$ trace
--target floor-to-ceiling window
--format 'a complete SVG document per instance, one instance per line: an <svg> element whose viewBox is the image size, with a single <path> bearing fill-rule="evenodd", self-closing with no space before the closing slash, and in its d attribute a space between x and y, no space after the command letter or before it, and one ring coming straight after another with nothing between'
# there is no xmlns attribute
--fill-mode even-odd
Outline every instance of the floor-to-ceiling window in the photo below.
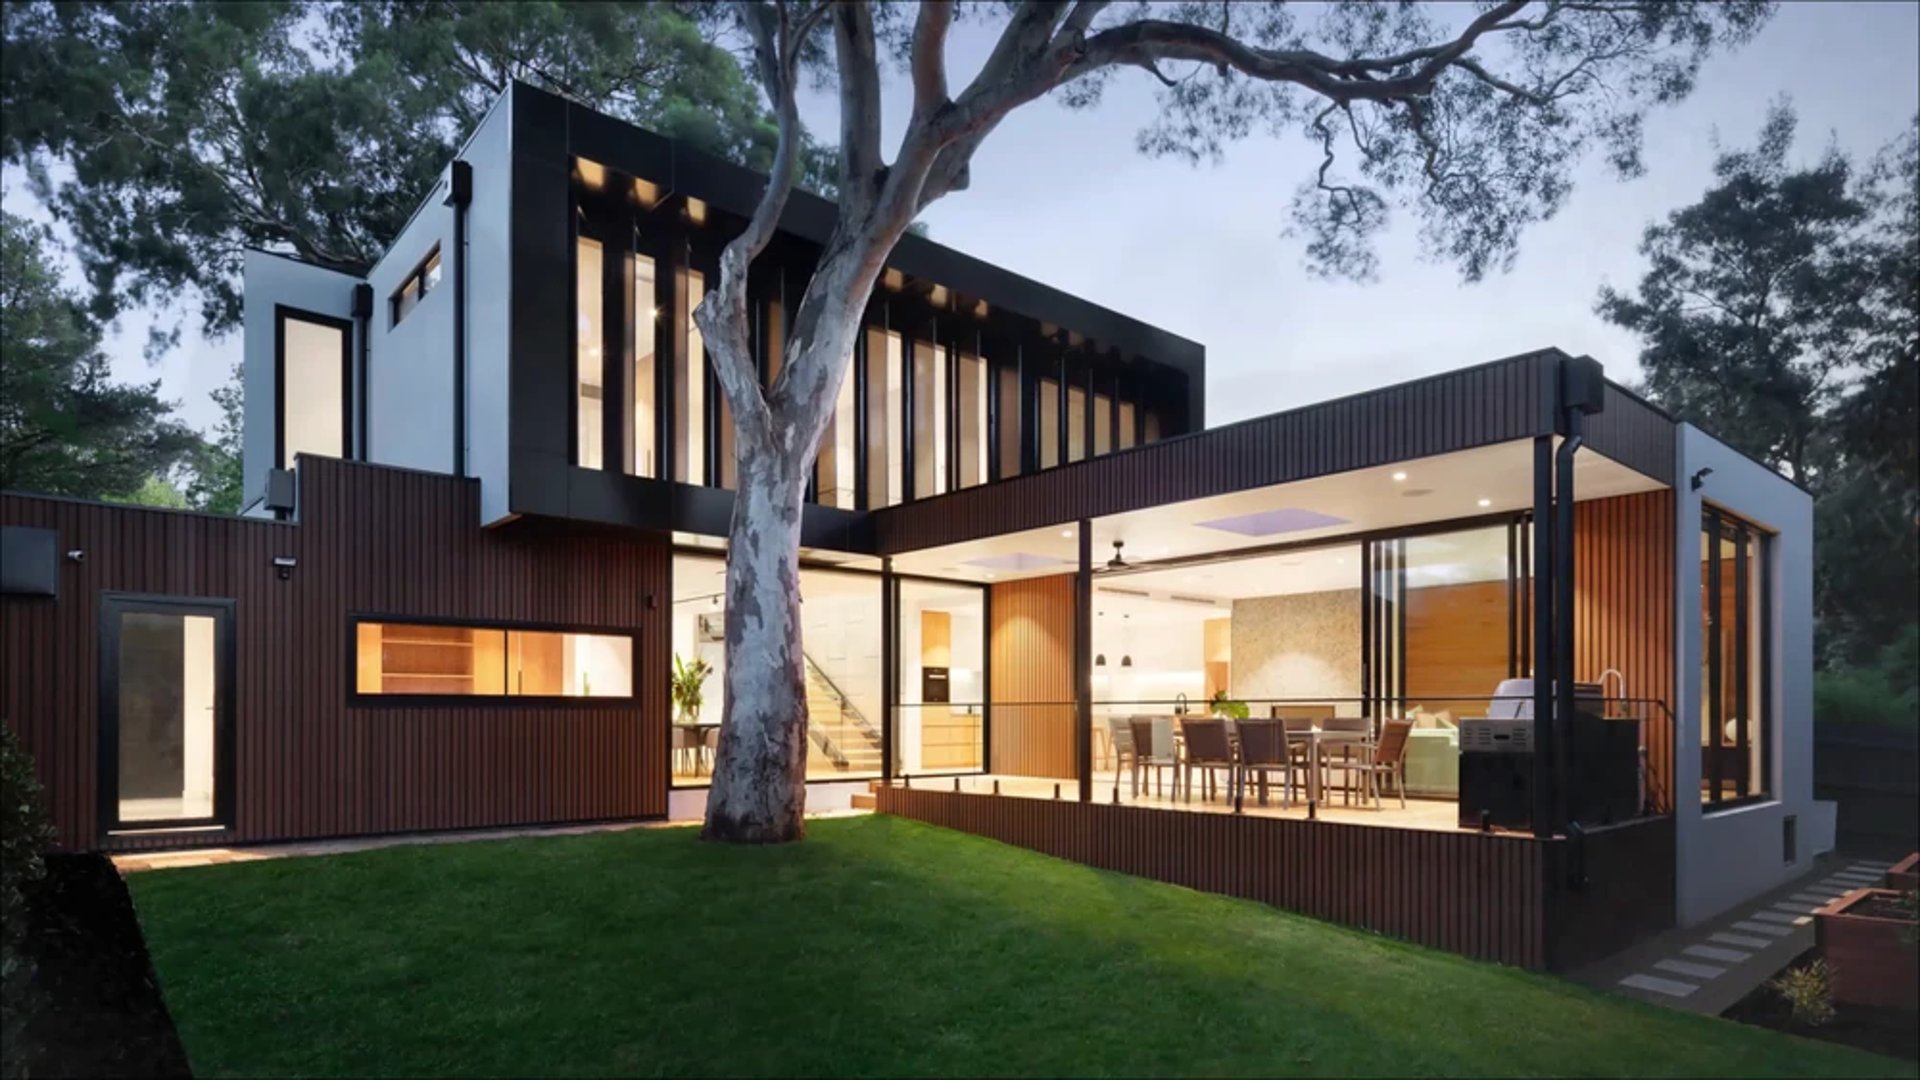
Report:
<svg viewBox="0 0 1920 1080"><path fill-rule="evenodd" d="M903 340L897 332L872 327L868 332L867 355L867 397L866 452L868 456L867 483L867 508L872 509L898 504L904 496L904 435L902 417L903 366Z"/></svg>
<svg viewBox="0 0 1920 1080"><path fill-rule="evenodd" d="M634 285L633 321L634 345L633 351L631 431L632 454L627 467L634 476L658 477L656 374L659 316L655 261L646 255L634 254L632 258Z"/></svg>
<svg viewBox="0 0 1920 1080"><path fill-rule="evenodd" d="M576 379L575 464L588 468L600 468L604 460L604 389L604 250L600 241L580 236L576 242Z"/></svg>
<svg viewBox="0 0 1920 1080"><path fill-rule="evenodd" d="M822 439L816 463L816 482L819 504L844 509L855 509L856 501L856 383L861 375L858 356L853 365L843 376L828 429Z"/></svg>
<svg viewBox="0 0 1920 1080"><path fill-rule="evenodd" d="M1771 585L1769 536L1745 521L1708 506L1702 517L1701 687L1701 801L1711 808L1767 796L1770 791L1773 730L1770 625Z"/></svg>
<svg viewBox="0 0 1920 1080"><path fill-rule="evenodd" d="M896 773L909 775L978 770L984 767L985 637L985 592L981 586L907 579L900 582L898 703L894 745Z"/></svg>
<svg viewBox="0 0 1920 1080"><path fill-rule="evenodd" d="M1041 469L1057 466L1060 462L1060 386L1057 380L1043 378L1038 381L1038 392L1037 423L1039 444L1037 457Z"/></svg>
<svg viewBox="0 0 1920 1080"><path fill-rule="evenodd" d="M1070 386L1068 392L1068 410L1067 423L1068 443L1067 460L1074 463L1087 457L1087 393L1082 387Z"/></svg>
<svg viewBox="0 0 1920 1080"><path fill-rule="evenodd" d="M809 716L807 772L808 780L865 779L881 775L884 713L881 698L881 590L879 576L804 567L800 574L803 651ZM681 786L705 784L710 776L721 716L725 668L725 563L720 557L683 554L674 556L672 631L673 658L670 694L672 777Z"/></svg>
<svg viewBox="0 0 1920 1080"><path fill-rule="evenodd" d="M914 498L924 498L947 491L948 372L947 367L948 352L944 346L916 339L913 343L913 415L912 430L914 461Z"/></svg>
<svg viewBox="0 0 1920 1080"><path fill-rule="evenodd" d="M1020 475L1023 470L1023 434L1021 379L1018 365L1008 364L999 369L997 412L998 437L996 451L998 458L998 478L1008 478Z"/></svg>
<svg viewBox="0 0 1920 1080"><path fill-rule="evenodd" d="M961 487L975 486L988 480L989 431L988 426L988 365L985 358L962 351L957 358L957 378L958 396L955 406L956 442L958 450L958 482Z"/></svg>
<svg viewBox="0 0 1920 1080"><path fill-rule="evenodd" d="M676 334L684 345L676 359L675 383L676 391L676 429L680 436L675 446L675 479L686 483L703 484L707 482L706 423L706 363L703 337L691 314L704 298L704 274L690 269L683 274L684 316Z"/></svg>

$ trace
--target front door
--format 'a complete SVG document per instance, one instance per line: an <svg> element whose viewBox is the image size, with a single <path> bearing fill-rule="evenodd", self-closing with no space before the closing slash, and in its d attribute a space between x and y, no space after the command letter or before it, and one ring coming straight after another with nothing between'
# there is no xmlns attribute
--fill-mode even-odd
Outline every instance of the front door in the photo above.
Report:
<svg viewBox="0 0 1920 1080"><path fill-rule="evenodd" d="M232 601L108 595L103 601L101 637L102 817L110 830L229 825L231 796Z"/></svg>

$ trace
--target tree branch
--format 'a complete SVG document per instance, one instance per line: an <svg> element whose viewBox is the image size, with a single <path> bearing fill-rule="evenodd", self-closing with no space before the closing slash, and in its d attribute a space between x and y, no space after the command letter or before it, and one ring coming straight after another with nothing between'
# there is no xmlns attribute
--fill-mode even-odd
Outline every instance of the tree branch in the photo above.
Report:
<svg viewBox="0 0 1920 1080"><path fill-rule="evenodd" d="M833 10L836 58L840 88L841 161L839 190L843 216L858 216L870 202L875 184L883 166L880 146L882 111L877 53L871 7L867 0L849 0L830 4Z"/></svg>
<svg viewBox="0 0 1920 1080"><path fill-rule="evenodd" d="M953 15L953 0L924 0L920 5L911 43L911 76L914 93L913 119L917 123L923 123L949 103L944 50Z"/></svg>

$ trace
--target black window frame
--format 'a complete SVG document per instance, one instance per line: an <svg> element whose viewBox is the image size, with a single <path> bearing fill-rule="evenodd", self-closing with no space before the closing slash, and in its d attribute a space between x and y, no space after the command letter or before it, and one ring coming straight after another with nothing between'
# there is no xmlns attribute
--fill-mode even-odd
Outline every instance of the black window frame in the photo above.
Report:
<svg viewBox="0 0 1920 1080"><path fill-rule="evenodd" d="M389 329L397 326L423 302L428 294L438 287L437 281L430 282L427 275L428 268L441 266L441 245L437 240L424 257L418 262L401 283L389 296ZM417 287L413 306L402 311L402 301L410 287Z"/></svg>
<svg viewBox="0 0 1920 1080"><path fill-rule="evenodd" d="M639 628L594 626L566 623L366 612L349 612L346 623L344 675L349 708L477 707L494 708L539 707L608 708L631 707L642 700ZM536 632L625 637L629 644L629 694L620 695L414 694L364 693L358 687L358 629L363 623L433 626L508 632Z"/></svg>
<svg viewBox="0 0 1920 1080"><path fill-rule="evenodd" d="M353 354L355 330L353 320L277 303L274 307L274 458L277 469L292 469L286 449L286 323L293 319L341 331L341 453L334 456L341 460L353 460L355 397Z"/></svg>
<svg viewBox="0 0 1920 1080"><path fill-rule="evenodd" d="M1711 504L1702 503L1700 522L1706 578L1702 583L1701 650L1704 671L1699 706L1705 713L1699 733L1702 757L1700 806L1704 816L1776 800L1772 774L1777 741L1772 626L1774 579L1771 565L1775 535L1753 522ZM1735 645L1734 713L1745 718L1730 749L1720 743L1729 714L1724 699L1724 638L1729 622ZM1759 740L1758 766L1747 771L1740 791L1732 797L1723 796L1722 751L1728 749L1748 761L1755 738ZM1720 541L1731 538L1734 545L1734 611L1731 618L1720 607L1725 597Z"/></svg>

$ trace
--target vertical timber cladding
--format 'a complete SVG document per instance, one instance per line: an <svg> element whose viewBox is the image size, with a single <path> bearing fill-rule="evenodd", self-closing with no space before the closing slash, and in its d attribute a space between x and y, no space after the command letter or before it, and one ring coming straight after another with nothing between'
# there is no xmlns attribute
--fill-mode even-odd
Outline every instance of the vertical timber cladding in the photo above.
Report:
<svg viewBox="0 0 1920 1080"><path fill-rule="evenodd" d="M1628 697L1663 701L1667 711L1653 710L1647 717L1648 783L1657 805L1671 807L1673 796L1675 649L1673 613L1674 579L1675 494L1670 489L1575 503L1575 679L1594 682L1609 668L1623 673Z"/></svg>
<svg viewBox="0 0 1920 1080"><path fill-rule="evenodd" d="M0 522L56 528L62 550L84 550L83 562L63 561L58 599L0 599L0 709L34 755L63 843L82 848L98 845L98 618L102 591L235 600L234 823L219 839L236 842L664 815L666 808L666 679L670 553L664 542L516 526L491 531L479 528L478 483L439 475L307 457L300 465L301 520L297 525L10 495L0 499ZM527 622L634 633L633 701L348 706L352 659L348 620L353 614ZM293 557L289 579L278 580L272 559ZM169 842L117 839L118 848Z"/></svg>
<svg viewBox="0 0 1920 1080"><path fill-rule="evenodd" d="M1554 847L1566 842L1519 835L1401 829L1389 827L986 795L890 786L877 791L877 810L997 840L1084 864L1204 891L1255 900L1342 925L1353 926L1471 957L1535 969L1549 967L1548 909L1557 897L1548 881ZM1664 869L1671 894L1671 859Z"/></svg>
<svg viewBox="0 0 1920 1080"><path fill-rule="evenodd" d="M991 652L989 700L992 704L991 760L986 771L1001 774L1070 779L1076 775L1074 757L1074 574L1063 574L992 584L989 646Z"/></svg>

